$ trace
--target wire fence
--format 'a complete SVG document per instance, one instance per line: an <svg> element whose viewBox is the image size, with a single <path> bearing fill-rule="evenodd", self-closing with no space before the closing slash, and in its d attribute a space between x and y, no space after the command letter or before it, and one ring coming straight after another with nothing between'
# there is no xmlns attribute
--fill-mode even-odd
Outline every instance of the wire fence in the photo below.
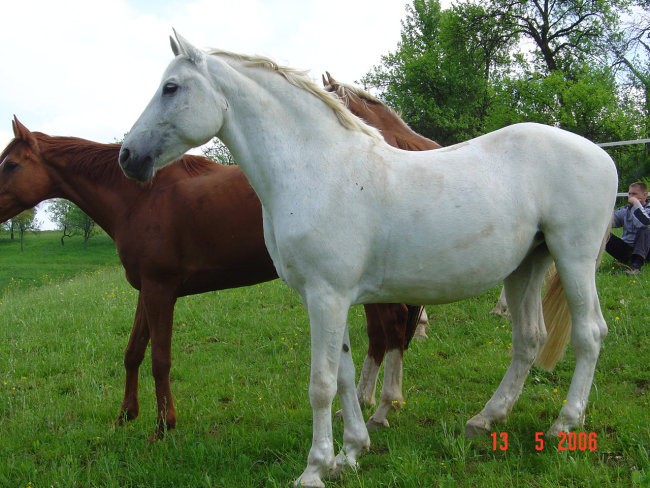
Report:
<svg viewBox="0 0 650 488"><path fill-rule="evenodd" d="M640 144L645 144L650 143L650 139L638 139L636 140L621 141L613 142L601 143L597 143L598 146L603 148L608 147L627 145ZM618 198L624 198L628 196L628 192L621 192L616 194Z"/></svg>

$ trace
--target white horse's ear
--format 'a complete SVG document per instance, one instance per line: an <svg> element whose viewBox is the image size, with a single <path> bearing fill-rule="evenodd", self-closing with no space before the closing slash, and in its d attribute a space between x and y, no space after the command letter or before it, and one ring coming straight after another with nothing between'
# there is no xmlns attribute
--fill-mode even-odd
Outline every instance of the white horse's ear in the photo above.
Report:
<svg viewBox="0 0 650 488"><path fill-rule="evenodd" d="M171 48L175 56L179 56L181 54L179 45L178 44L174 38L170 36L170 42Z"/></svg>
<svg viewBox="0 0 650 488"><path fill-rule="evenodd" d="M180 54L182 54L188 57L188 59L198 66L204 66L207 62L206 55L204 51L194 46L188 41L174 30L174 34L176 38L177 48ZM174 50L174 46L172 44L172 50Z"/></svg>

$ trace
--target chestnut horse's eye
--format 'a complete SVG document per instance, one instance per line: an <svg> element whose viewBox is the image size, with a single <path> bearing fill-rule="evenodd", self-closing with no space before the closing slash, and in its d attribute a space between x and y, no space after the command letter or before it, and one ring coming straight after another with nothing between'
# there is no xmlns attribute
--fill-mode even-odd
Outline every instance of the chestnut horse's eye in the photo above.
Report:
<svg viewBox="0 0 650 488"><path fill-rule="evenodd" d="M21 166L17 163L10 161L6 161L2 166L2 171L8 174L14 171L20 167Z"/></svg>
<svg viewBox="0 0 650 488"><path fill-rule="evenodd" d="M179 87L177 84L173 83L169 82L171 83L166 83L163 88L163 95L168 95L173 94L177 91Z"/></svg>

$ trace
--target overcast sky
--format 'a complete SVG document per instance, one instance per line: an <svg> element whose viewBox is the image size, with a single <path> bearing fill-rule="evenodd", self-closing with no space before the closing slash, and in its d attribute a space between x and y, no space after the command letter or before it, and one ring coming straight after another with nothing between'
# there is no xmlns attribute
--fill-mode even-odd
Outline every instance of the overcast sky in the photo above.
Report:
<svg viewBox="0 0 650 488"><path fill-rule="evenodd" d="M11 118L15 113L27 127L54 135L72 135L110 143L128 131L153 94L172 55L168 39L173 27L197 47L218 48L248 54L262 54L295 68L308 69L316 81L325 69L342 82L355 82L380 60L380 56L396 49L407 0L110 0L20 0L2 3L2 27L0 31L0 59L3 65L0 80L0 144L3 148L11 138Z"/></svg>
<svg viewBox="0 0 650 488"><path fill-rule="evenodd" d="M196 46L203 48L218 48L246 54L261 54L291 67L310 70L310 76L319 83L321 75L326 69L340 81L354 83L381 61L381 55L395 50L400 38L401 24L411 0L57 0L20 0L2 3L0 37L0 149L12 139L11 120L14 114L29 128L53 135L76 136L102 142L113 142L123 137L145 107L158 85L163 71L172 58L169 42L172 27Z"/></svg>

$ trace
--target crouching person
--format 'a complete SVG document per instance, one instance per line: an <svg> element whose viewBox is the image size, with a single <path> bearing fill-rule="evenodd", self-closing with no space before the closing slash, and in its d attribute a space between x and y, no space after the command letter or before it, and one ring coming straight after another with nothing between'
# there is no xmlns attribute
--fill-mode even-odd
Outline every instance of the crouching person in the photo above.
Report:
<svg viewBox="0 0 650 488"><path fill-rule="evenodd" d="M606 251L616 259L630 267L625 271L629 275L638 275L650 252L650 202L648 202L648 188L644 182L636 182L629 185L628 196L628 204L614 211L612 227L623 227L622 237L620 238L612 234L606 246Z"/></svg>

